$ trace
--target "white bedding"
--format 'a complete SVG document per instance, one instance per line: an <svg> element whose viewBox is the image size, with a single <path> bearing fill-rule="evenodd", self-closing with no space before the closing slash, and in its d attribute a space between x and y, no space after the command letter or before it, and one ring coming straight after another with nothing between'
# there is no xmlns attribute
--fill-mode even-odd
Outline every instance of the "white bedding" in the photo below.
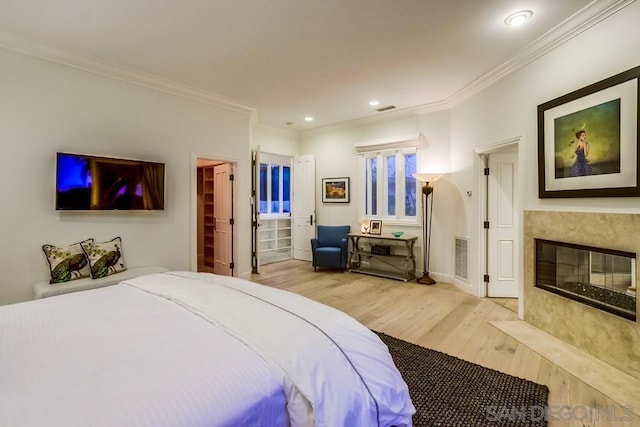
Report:
<svg viewBox="0 0 640 427"><path fill-rule="evenodd" d="M173 272L140 277L115 286L13 305L0 308L0 426L89 425L108 426L272 426L291 425L346 426L410 425L413 408L404 382L393 365L387 349L377 336L343 313L296 295L237 279L207 274Z"/></svg>

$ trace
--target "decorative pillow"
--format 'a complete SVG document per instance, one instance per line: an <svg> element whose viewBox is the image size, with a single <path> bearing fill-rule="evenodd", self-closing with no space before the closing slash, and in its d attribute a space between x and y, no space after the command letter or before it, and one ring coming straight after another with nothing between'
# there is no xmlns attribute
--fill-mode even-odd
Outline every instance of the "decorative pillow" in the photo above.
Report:
<svg viewBox="0 0 640 427"><path fill-rule="evenodd" d="M89 263L81 245L82 241L71 245L60 247L48 244L43 245L42 248L47 258L49 264L51 276L50 284L60 283L83 278L90 277ZM84 242L94 241L89 239Z"/></svg>
<svg viewBox="0 0 640 427"><path fill-rule="evenodd" d="M116 237L110 241L104 242L84 241L80 243L89 262L91 275L93 279L104 277L127 270L122 251L121 237Z"/></svg>

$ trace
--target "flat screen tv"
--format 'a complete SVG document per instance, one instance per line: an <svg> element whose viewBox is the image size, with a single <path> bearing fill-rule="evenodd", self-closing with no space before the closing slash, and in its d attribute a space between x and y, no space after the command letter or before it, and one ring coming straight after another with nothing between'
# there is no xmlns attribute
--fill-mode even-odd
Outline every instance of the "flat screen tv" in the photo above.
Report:
<svg viewBox="0 0 640 427"><path fill-rule="evenodd" d="M56 210L160 210L164 209L164 193L165 167L164 163L63 153L57 153L56 186Z"/></svg>

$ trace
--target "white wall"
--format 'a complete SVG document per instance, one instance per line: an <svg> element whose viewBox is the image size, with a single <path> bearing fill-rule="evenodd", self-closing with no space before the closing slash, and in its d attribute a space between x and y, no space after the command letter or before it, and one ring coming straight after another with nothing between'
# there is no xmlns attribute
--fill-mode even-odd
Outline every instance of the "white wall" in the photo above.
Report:
<svg viewBox="0 0 640 427"><path fill-rule="evenodd" d="M522 209L568 210L618 212L639 212L640 204L637 198L563 199L538 199L537 178L537 105L640 64L640 31L637 25L640 20L640 2L635 2L619 12L448 111L429 113L413 117L348 128L318 130L302 134L301 152L316 154L318 191L321 177L350 176L353 184L352 202L346 206L324 205L317 199L318 222L357 224L358 217L357 200L362 197L362 188L358 188L357 158L353 146L359 142L423 133L427 141L423 148L422 170L440 169L440 165L446 165L447 175L434 185L435 205L430 266L436 277L451 278L454 270L453 249L453 236L470 238L469 284L456 283L476 295L480 290L482 273L478 260L478 238L482 219L479 214L480 170L474 163L477 158L473 148L489 145L520 136L519 167L523 185ZM466 196L469 189L472 196Z"/></svg>
<svg viewBox="0 0 640 427"><path fill-rule="evenodd" d="M0 189L3 196L0 236L4 248L0 260L0 304L31 299L31 283L46 278L48 268L40 247L43 243L68 244L92 236L100 240L122 235L126 261L131 265L159 264L171 268L189 268L191 249L191 155L237 161L236 258L240 275L250 272L250 217L248 204L250 184L249 161L250 131L249 116L13 53L0 49L0 139L4 152L0 159ZM524 135L518 159L524 184L523 209L639 212L639 199L537 199L537 148L536 105L640 64L640 2L636 2L451 110L350 128L328 129L302 133L299 146L294 135L254 129L252 147L259 144L262 150L286 155L316 154L317 219L320 224L358 224L358 202L362 196L354 143L404 137L422 132L426 138L421 165L425 170L444 164L451 173L436 183L433 244L431 271L450 276L453 270L453 236L471 237L470 278L480 278L480 270L476 262L479 219L476 194L480 181L473 166L473 148ZM57 213L53 207L53 186L56 150L164 161L167 165L167 210L159 212ZM351 204L321 204L321 177L350 176L352 185ZM470 188L475 196L465 196Z"/></svg>
<svg viewBox="0 0 640 427"><path fill-rule="evenodd" d="M520 158L520 172L525 175L524 209L571 210L621 212L637 211L640 206L636 198L538 199L537 174L537 105L631 68L640 65L640 31L636 24L640 19L640 4L636 2L515 73L493 85L476 96L453 109L451 125L453 142L452 159L457 169L465 171L460 178L461 183L471 185L474 178L469 173L471 158L469 151L474 147L489 144L519 135L524 135L525 139Z"/></svg>
<svg viewBox="0 0 640 427"><path fill-rule="evenodd" d="M256 148L259 147L261 152L291 156L299 155L299 136L297 132L278 129L262 125L257 125L253 127L253 133L252 148Z"/></svg>
<svg viewBox="0 0 640 427"><path fill-rule="evenodd" d="M449 112L444 111L423 116L414 116L367 125L353 127L319 130L303 133L300 150L304 153L314 153L316 160L316 203L317 223L325 225L349 224L353 230L359 230L359 221L362 220L364 185L354 144L383 140L388 141L414 139L422 132L424 138L418 171L449 171ZM443 256L450 248L452 243L441 231L450 229L451 216L445 213L455 211L455 198L440 197L450 185L446 177L434 184L438 187L433 194L438 197L434 207L432 244L434 248L430 262L431 270L435 273L451 270L446 264L451 261ZM351 183L351 201L347 204L322 204L321 178L349 176ZM419 236L418 250L422 248L421 228L393 225L383 222L383 231L402 230L408 235ZM417 252L419 270L422 269L422 256Z"/></svg>
<svg viewBox="0 0 640 427"><path fill-rule="evenodd" d="M479 171L473 169L473 148L493 144L513 137L522 136L519 153L519 169L524 187L521 195L522 209L618 212L639 212L640 202L634 198L538 199L537 122L537 105L553 99L631 68L640 65L640 32L637 25L640 20L640 3L636 2L591 28L518 71L501 80L453 109L451 113L451 162L454 172L451 178L461 195L468 188L480 189ZM476 197L463 204L463 215L458 215L452 234L472 236L471 277L482 277L477 261L477 238L481 224L477 207L478 201Z"/></svg>
<svg viewBox="0 0 640 427"><path fill-rule="evenodd" d="M193 250L191 236L195 214L192 207L192 155L237 161L236 252L237 272L241 275L250 272L250 218L248 204L250 183L249 142L250 134L249 115L209 105L0 49L0 140L4 151L0 159L0 187L2 214L0 237L3 247L0 263L0 304L29 300L32 296L32 283L48 278L47 262L40 246L45 243L64 245L92 237L100 241L122 236L125 261L131 266L160 265L172 269L189 269ZM89 212L85 213L55 212L54 205L55 152L64 151L166 162L166 210L152 212Z"/></svg>

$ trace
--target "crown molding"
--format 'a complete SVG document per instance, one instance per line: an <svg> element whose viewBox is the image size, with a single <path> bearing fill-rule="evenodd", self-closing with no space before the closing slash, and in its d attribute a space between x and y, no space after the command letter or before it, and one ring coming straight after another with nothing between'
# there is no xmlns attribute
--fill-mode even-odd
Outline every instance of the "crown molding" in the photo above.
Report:
<svg viewBox="0 0 640 427"><path fill-rule="evenodd" d="M396 109L380 113L373 115L322 126L300 131L300 136L310 136L323 133L342 130L350 128L382 123L416 116L423 113L417 113L416 110L418 107L407 107L409 108ZM424 112L433 112L445 110L451 107L444 101L439 101L432 103L419 106Z"/></svg>
<svg viewBox="0 0 640 427"><path fill-rule="evenodd" d="M379 115L365 117L315 128L300 132L305 136L332 131L337 131L352 127L384 122L406 117L412 115L420 115L450 109L495 83L501 79L527 65L558 47L600 22L631 4L637 0L593 0L592 2L563 21L526 46L508 60L474 80L446 99L399 110L395 110Z"/></svg>
<svg viewBox="0 0 640 427"><path fill-rule="evenodd" d="M532 62L629 5L637 0L594 0L586 6L525 47L505 62L471 82L446 99L426 104L396 110L306 130L295 131L259 124L255 107L196 88L135 70L129 69L29 41L4 33L0 32L0 48L56 63L77 69L130 83L248 115L255 126L260 126L285 136L295 137L342 130L347 128L385 122L427 113L450 109L501 79Z"/></svg>
<svg viewBox="0 0 640 427"><path fill-rule="evenodd" d="M5 33L0 32L0 48L95 74L141 86L154 90L178 96L255 117L255 107L196 88L146 73L107 63L103 61L85 57L77 54L36 43Z"/></svg>
<svg viewBox="0 0 640 427"><path fill-rule="evenodd" d="M481 76L462 88L447 99L444 104L455 106L508 75L513 73L565 43L600 22L631 4L637 0L593 0L592 2L563 21L526 46L508 60Z"/></svg>

